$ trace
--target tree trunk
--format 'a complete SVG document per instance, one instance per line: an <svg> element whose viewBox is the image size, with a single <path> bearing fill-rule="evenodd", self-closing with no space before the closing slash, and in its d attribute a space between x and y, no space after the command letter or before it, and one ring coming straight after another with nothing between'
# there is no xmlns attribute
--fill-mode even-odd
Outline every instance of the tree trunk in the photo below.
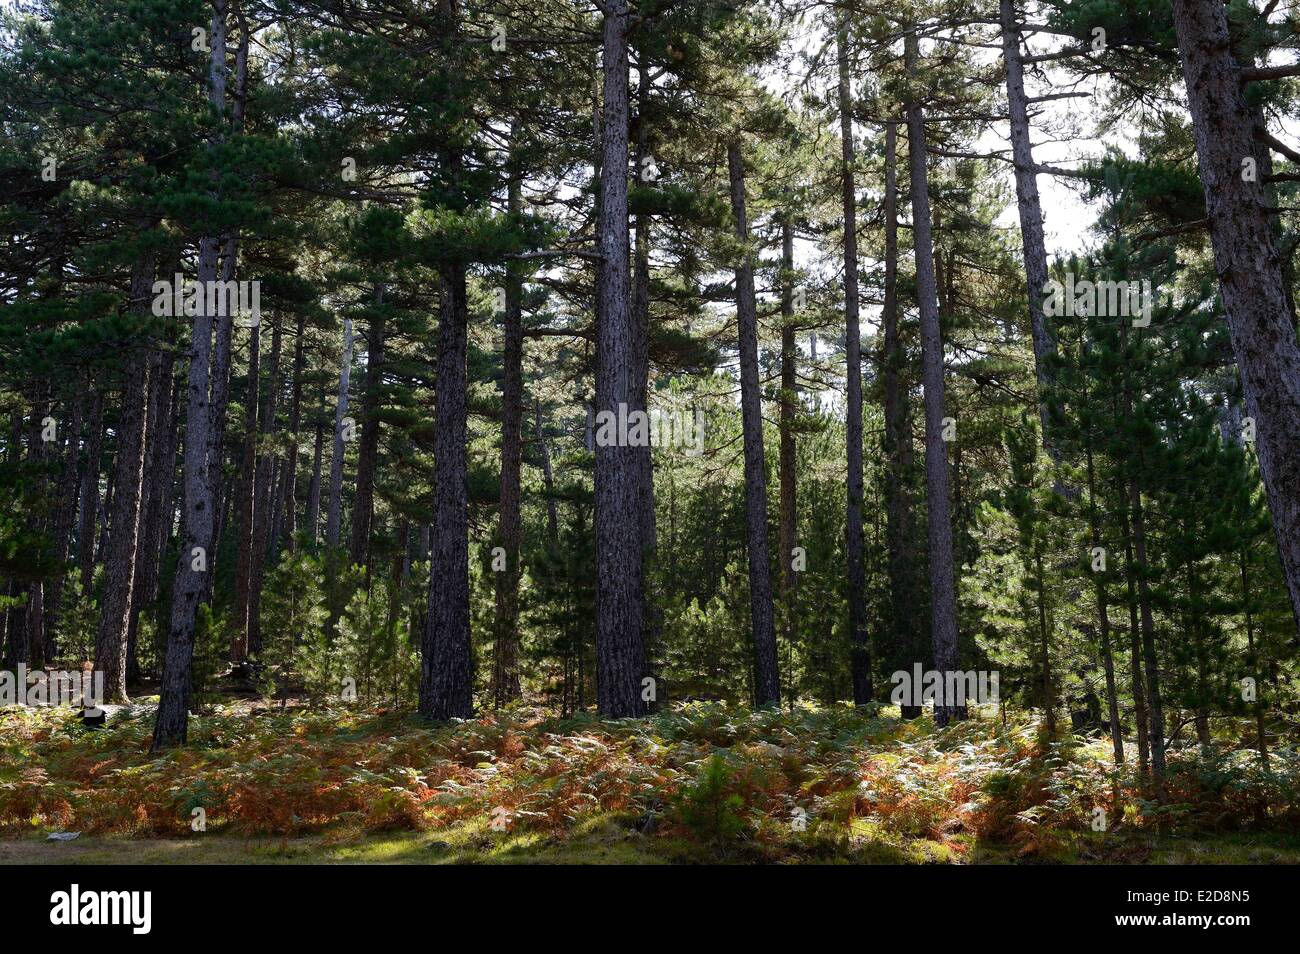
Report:
<svg viewBox="0 0 1300 954"><path fill-rule="evenodd" d="M788 644L792 643L795 630L795 605L797 581L793 554L797 537L797 490L795 420L798 412L797 351L795 332L793 241L794 237L793 214L788 211L782 219L781 328L781 386L778 424L779 442L779 542L780 590L783 609L785 638Z"/></svg>
<svg viewBox="0 0 1300 954"><path fill-rule="evenodd" d="M340 367L338 394L336 405L333 444L331 460L329 493L326 528L326 546L332 549L339 545L342 507L342 490L345 448L344 431L344 420L347 414L348 398L353 346L353 326L350 318L345 316L343 320L343 352Z"/></svg>
<svg viewBox="0 0 1300 954"><path fill-rule="evenodd" d="M231 373L231 353L234 319L231 309L225 307L215 318L216 339L212 354L210 412L212 422L208 435L207 468L210 500L220 500L224 471L224 460ZM240 40L237 46L233 81L232 112L233 128L242 128L246 95L247 62L250 34L243 12L237 8L237 19L240 25ZM233 281L237 273L238 247L238 231L234 230L223 238L224 256L221 267L221 280L225 283ZM213 74L209 100L219 112L225 112L226 66L223 48L221 55L219 88L217 76ZM224 507L215 511L211 548L214 558L225 530L225 516L229 508ZM223 43L226 34L225 13L229 0L214 0L214 6L221 12ZM215 572L205 578L204 599L211 600L215 578ZM217 51L214 32L212 47L212 65L216 69ZM242 629L237 615L235 628Z"/></svg>
<svg viewBox="0 0 1300 954"><path fill-rule="evenodd" d="M1050 360L1057 348L1045 321L1043 304L1048 273L1042 210L1034 167L1028 115L1028 102L1024 84L1020 32L1017 22L1014 0L999 0L1004 61L1006 66L1006 83L1010 122L1010 134L1027 291L1042 439L1045 447L1051 452L1047 407L1043 398L1049 385Z"/></svg>
<svg viewBox="0 0 1300 954"><path fill-rule="evenodd" d="M322 478L323 436L324 427L317 422L315 433L312 476L309 485L307 513L305 517L311 541L313 548L319 544L319 518Z"/></svg>
<svg viewBox="0 0 1300 954"><path fill-rule="evenodd" d="M305 317L300 314L297 322L292 392L289 423L290 437L283 481L283 494L280 509L281 518L277 520L272 545L272 553L278 552L281 540L286 539L290 551L295 551L297 540L297 469L299 454L299 437L301 425L302 388L305 369Z"/></svg>
<svg viewBox="0 0 1300 954"><path fill-rule="evenodd" d="M238 482L236 488L237 531L235 597L232 611L230 660L238 667L244 663L248 653L249 614L256 496L258 421L260 406L260 360L261 326L259 321L250 330L247 392L245 402L244 436Z"/></svg>
<svg viewBox="0 0 1300 954"><path fill-rule="evenodd" d="M150 389L146 431L147 439L144 477L147 487L141 502L140 538L137 547L139 565L133 593L128 627L127 680L131 682L139 679L138 644L139 619L144 607L156 600L159 587L160 554L158 542L167 485L172 477L172 460L166 456L171 447L171 400L173 392L173 342L169 341L167 347L154 350L150 355L149 383Z"/></svg>
<svg viewBox="0 0 1300 954"><path fill-rule="evenodd" d="M495 620L492 685L496 704L501 707L520 696L520 679L518 666L520 553L522 530L520 489L522 450L523 379L522 281L515 267L508 266L505 282L502 417L502 438L500 456L500 484L497 544L504 550L504 569L495 572ZM512 172L508 187L508 207L513 214L522 209L519 173Z"/></svg>
<svg viewBox="0 0 1300 954"><path fill-rule="evenodd" d="M1114 663L1112 651L1106 585L1100 571L1094 571L1094 581L1097 603L1099 644L1104 668L1106 697L1107 701L1114 760L1116 765L1124 764L1123 734L1120 722ZM1096 505L1094 460L1091 445L1086 451L1087 478L1089 501L1089 527L1091 543L1094 548L1101 547L1100 519ZM1088 398L1086 388L1083 399L1086 406ZM1091 442L1091 434L1085 438Z"/></svg>
<svg viewBox="0 0 1300 954"><path fill-rule="evenodd" d="M47 460L51 451L42 435L42 422L52 411L49 383L41 383L38 387L39 398L34 402L29 423L28 459L36 476L33 489L37 498L43 498L48 494ZM28 652L26 662L34 669L43 667L46 635L45 596L45 579L34 579L25 584L28 596L25 606L25 629ZM28 530L36 538L48 533L48 520L46 514L37 510L27 515Z"/></svg>
<svg viewBox="0 0 1300 954"><path fill-rule="evenodd" d="M102 564L108 546L110 529L110 515L112 511L115 483L115 478L113 469L107 469L106 474L106 486L97 517L97 522L99 526L97 542L94 549L97 556ZM104 437L107 438L107 429Z"/></svg>
<svg viewBox="0 0 1300 954"><path fill-rule="evenodd" d="M271 531L272 491L276 460L273 450L266 449L259 455L254 476L253 532L251 540L250 567L250 587L248 609L248 651L255 656L261 654L260 606L269 539ZM266 435L274 436L278 430L276 423L280 388L280 373L282 350L282 326L278 313L272 323L272 341L267 388L259 415L261 423L260 428Z"/></svg>
<svg viewBox="0 0 1300 954"><path fill-rule="evenodd" d="M957 622L946 447L944 440L944 359L933 257L923 108L916 99L907 103L911 197L922 347L923 381L924 390L929 561L931 597L931 633L935 670L942 675L957 670ZM909 77L915 83L920 48L914 31L905 37L905 56ZM956 714L953 700L935 698L935 720L942 727Z"/></svg>
<svg viewBox="0 0 1300 954"><path fill-rule="evenodd" d="M61 566L65 564L70 553L73 525L77 516L77 508L81 435L84 422L85 404L80 398L81 392L80 388L69 399L70 411L66 434L66 445L62 450L56 495L58 500L53 527L55 558ZM62 593L67 573L62 573L49 582L45 608L47 620L43 657L47 662L55 659L58 651L55 635L62 602Z"/></svg>
<svg viewBox="0 0 1300 954"><path fill-rule="evenodd" d="M1262 695L1265 678L1256 650L1254 621L1251 606L1251 595L1249 583L1247 551L1243 549L1240 559L1240 571L1247 638L1248 660L1251 673L1256 682L1256 698L1253 704L1256 724L1257 747L1264 772L1269 770L1269 760L1266 729L1266 706Z"/></svg>
<svg viewBox="0 0 1300 954"><path fill-rule="evenodd" d="M630 19L626 0L609 0L603 20L603 106L600 144L598 244L601 257L597 286L596 409L617 421L632 409L635 398L633 378L633 331L629 305L628 195L628 35ZM645 668L642 595L642 549L637 450L612 442L595 446L596 619L597 699L599 714L613 719L644 714L641 682Z"/></svg>
<svg viewBox="0 0 1300 954"><path fill-rule="evenodd" d="M1141 667L1142 652L1135 579L1131 529L1128 511L1124 510L1122 514L1122 530L1126 560L1126 592L1129 620L1129 627L1131 691L1134 699L1135 736L1138 746L1138 770L1144 775L1148 770L1150 757L1145 685Z"/></svg>
<svg viewBox="0 0 1300 954"><path fill-rule="evenodd" d="M89 429L80 487L80 512L78 528L78 563L83 593L89 593L92 585L94 564L96 519L99 508L99 476L104 432L103 419L104 393L103 388L96 388L93 393L89 421Z"/></svg>
<svg viewBox="0 0 1300 954"><path fill-rule="evenodd" d="M780 705L780 689L772 594L766 508L766 480L758 360L758 330L753 261L745 202L744 168L738 139L728 143L728 162L732 209L742 257L735 274L743 438L748 567L752 629L754 646L754 701L759 707Z"/></svg>
<svg viewBox="0 0 1300 954"><path fill-rule="evenodd" d="M1254 122L1242 92L1239 68L1232 54L1224 6L1209 0L1173 0L1172 4L1217 271L1248 412L1254 419L1257 451L1295 621L1300 629L1300 350L1290 318L1279 255L1270 222L1264 185L1259 175L1243 182L1243 159L1254 155Z"/></svg>
<svg viewBox="0 0 1300 954"><path fill-rule="evenodd" d="M102 611L96 640L95 667L104 673L105 696L112 702L127 702L126 681L129 627L140 537L141 505L147 445L149 377L153 360L142 344L128 361L124 381L123 405L118 427L115 469L115 493L108 550L105 562L105 585ZM131 311L138 315L147 315L154 276L154 260L152 251L141 255L133 270L131 285Z"/></svg>
<svg viewBox="0 0 1300 954"><path fill-rule="evenodd" d="M374 489L379 443L379 423L380 393L385 340L385 324L383 308L384 284L377 281L374 292L374 309L369 324L367 342L367 366L361 410L361 434L358 446L356 489L353 508L350 559L353 564L367 567L368 578L370 540L374 509Z"/></svg>
<svg viewBox="0 0 1300 954"><path fill-rule="evenodd" d="M432 719L468 718L473 715L473 665L470 624L469 587L467 455L467 392L468 306L465 262L452 253L440 263L441 292L435 380L434 499L428 616L422 644L422 665L419 699L419 713ZM440 162L453 183L463 174L463 157L452 147L441 148ZM455 43L459 32L455 0L440 0L439 8Z"/></svg>
<svg viewBox="0 0 1300 954"><path fill-rule="evenodd" d="M444 266L435 387L435 498L427 624L423 642L419 712L434 719L467 718L473 716L473 679L469 608L468 515L466 445L467 423L467 335L468 313L464 264L452 263Z"/></svg>
<svg viewBox="0 0 1300 954"><path fill-rule="evenodd" d="M15 673L19 664L26 665L30 663L30 647L27 628L27 601L30 597L30 586L10 580L9 597L20 597L27 593L27 598L22 603L8 607L6 611L7 620L5 645L3 658L4 668Z"/></svg>
<svg viewBox="0 0 1300 954"><path fill-rule="evenodd" d="M46 634L45 623L44 581L37 580L28 584L28 597L25 622L28 646L28 658L31 668L36 669L44 667L43 653Z"/></svg>
<svg viewBox="0 0 1300 954"><path fill-rule="evenodd" d="M1129 504L1132 514L1132 526L1135 555L1143 652L1146 674L1151 764L1153 773L1158 780L1163 776L1165 767L1164 719L1160 687L1154 625L1148 574L1144 514L1140 491L1136 480L1129 479Z"/></svg>
<svg viewBox="0 0 1300 954"><path fill-rule="evenodd" d="M1041 546L1036 545L1034 566L1038 615L1040 657L1039 662L1042 675L1043 704L1045 719L1045 726L1048 739L1055 739L1057 735L1056 703L1051 664L1050 641L1050 631L1048 626L1046 606L1046 577Z"/></svg>
<svg viewBox="0 0 1300 954"><path fill-rule="evenodd" d="M209 483L208 464L211 458L210 433L214 423L209 404L211 373L213 318L204 304L193 319L188 380L186 435L184 453L184 509L182 539L174 587L170 625L153 744L155 751L186 742L190 674L197 612L211 569L213 483ZM224 111L226 74L226 0L213 0L212 28L210 34L210 100L219 113ZM214 281L217 273L218 239L210 234L199 239L198 280L202 283Z"/></svg>
<svg viewBox="0 0 1300 954"><path fill-rule="evenodd" d="M911 541L913 518L911 498L906 481L912 460L912 435L907 387L903 375L907 360L899 330L898 277L898 229L896 164L897 144L897 124L889 122L886 126L883 205L885 240L881 371L885 424L883 438L885 461L888 567L890 591L891 628L895 637L895 659L909 664L923 662L926 654L913 618L917 590ZM904 705L899 708L902 718L914 718L922 714L920 705Z"/></svg>
<svg viewBox="0 0 1300 954"><path fill-rule="evenodd" d="M1143 655L1146 673L1146 703L1149 720L1150 755L1153 774L1158 780L1164 775L1164 720L1159 678L1146 546L1145 521L1140 480L1145 477L1145 458L1139 443L1135 459L1128 462L1127 486L1128 506L1125 519L1131 521L1132 546L1128 566L1130 577L1136 579L1138 609L1140 616ZM1130 382L1125 363L1121 397L1125 420L1134 421L1134 388ZM1127 324L1120 323L1119 336L1121 354L1128 354Z"/></svg>
<svg viewBox="0 0 1300 954"><path fill-rule="evenodd" d="M860 338L855 169L855 149L853 136L851 83L846 18L843 14L837 33L838 59L838 92L841 140L841 170L846 336L846 418L847 498L846 531L847 587L853 694L855 705L863 705L871 701L873 695L870 644L866 626L865 594L866 590L863 556L863 522L862 379Z"/></svg>
<svg viewBox="0 0 1300 954"><path fill-rule="evenodd" d="M557 505L555 495L555 484L548 443L543 428L541 401L535 405L535 437L538 442L543 474L543 482L547 508L547 537L553 552L558 549L559 538Z"/></svg>
<svg viewBox="0 0 1300 954"><path fill-rule="evenodd" d="M158 599L164 580L164 573L170 569L165 562L175 524L177 491L178 487L176 461L181 448L181 403L187 382L180 376L173 373L166 450L164 456L165 463L164 492L157 537L155 541L158 557L158 577L154 599ZM159 632L159 639L165 643L166 632ZM168 364L174 365L174 357L168 359Z"/></svg>
<svg viewBox="0 0 1300 954"><path fill-rule="evenodd" d="M653 464L653 448L648 444L632 448L637 472L642 562L641 571L645 656L648 676L660 651L663 615L652 569L657 549ZM650 345L650 262L652 215L642 210L636 217L631 306L632 354L632 410L647 412L649 408ZM649 93L651 82L648 56L638 55L635 171L642 178L653 159L649 147Z"/></svg>

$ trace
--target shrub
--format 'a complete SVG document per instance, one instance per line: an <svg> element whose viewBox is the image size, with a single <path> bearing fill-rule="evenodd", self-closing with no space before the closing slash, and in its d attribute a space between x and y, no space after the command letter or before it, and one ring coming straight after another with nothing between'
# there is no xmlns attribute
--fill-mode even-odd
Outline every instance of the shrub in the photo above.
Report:
<svg viewBox="0 0 1300 954"><path fill-rule="evenodd" d="M326 600L322 585L322 566L310 555L302 551L286 556L268 576L261 607L263 642L259 662L258 689L268 700L286 686L295 664L310 663L314 667L310 677L317 685L329 678L329 646L324 629L327 619Z"/></svg>
<svg viewBox="0 0 1300 954"><path fill-rule="evenodd" d="M712 842L724 842L737 839L746 828L743 815L744 801L733 789L734 772L722 755L715 753L703 763L694 784L685 789L678 801L678 811L682 822L697 838Z"/></svg>
<svg viewBox="0 0 1300 954"><path fill-rule="evenodd" d="M64 581L61 598L61 607L56 619L55 632L58 661L66 668L79 666L81 662L92 659L99 618L99 610L92 592L88 592L82 587L79 575L69 572Z"/></svg>

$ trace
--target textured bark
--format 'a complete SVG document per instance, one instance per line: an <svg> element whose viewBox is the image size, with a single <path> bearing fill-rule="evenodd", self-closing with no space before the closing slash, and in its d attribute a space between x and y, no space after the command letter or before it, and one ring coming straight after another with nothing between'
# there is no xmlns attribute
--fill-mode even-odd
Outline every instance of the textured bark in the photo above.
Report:
<svg viewBox="0 0 1300 954"><path fill-rule="evenodd" d="M642 551L637 450L615 444L595 447L596 618L597 702L600 715L613 718L639 716L646 711L641 684L645 668L642 595ZM600 134L598 244L601 257L597 287L596 410L619 417L620 404L626 414L635 400L633 381L633 330L629 306L628 165L628 35L630 19L626 0L611 0L605 7L602 42L603 109Z"/></svg>
<svg viewBox="0 0 1300 954"><path fill-rule="evenodd" d="M1027 281L1028 305L1038 393L1042 440L1050 452L1047 408L1043 398L1049 385L1050 357L1055 354L1056 346L1046 322L1043 305L1048 272L1042 210L1034 164L1028 116L1028 101L1024 84L1020 31L1017 22L1014 0L999 0L1003 50L1010 123L1010 132L1025 273Z"/></svg>
<svg viewBox="0 0 1300 954"><path fill-rule="evenodd" d="M931 637L935 670L943 674L957 670L957 620L946 445L942 437L944 416L944 360L933 253L923 106L913 98L907 104L911 198L920 320L925 414L925 453L931 610ZM910 81L915 85L919 55L918 42L914 31L905 37L905 58ZM941 727L957 714L951 700L935 698L935 720Z"/></svg>
<svg viewBox="0 0 1300 954"><path fill-rule="evenodd" d="M197 611L211 573L213 485L209 482L210 432L214 424L209 403L211 380L213 317L201 306L193 321L187 384L187 413L183 468L184 478L184 506L182 540L173 591L172 610L153 743L154 751L186 742L190 675ZM226 74L226 0L213 0L210 40L210 100L219 111L224 111ZM198 279L201 283L217 278L218 239L210 234L199 239ZM202 571L195 566L198 555L204 560Z"/></svg>
<svg viewBox="0 0 1300 954"><path fill-rule="evenodd" d="M446 266L442 283L435 386L435 497L427 623L423 641L419 712L434 719L467 718L473 716L473 676L469 608L468 505L466 446L467 428L467 335L468 311L464 265L455 263Z"/></svg>
<svg viewBox="0 0 1300 954"><path fill-rule="evenodd" d="M435 377L434 499L427 620L422 642L422 667L419 694L419 713L434 719L468 718L473 715L473 662L471 640L469 594L467 450L467 388L468 310L465 262L451 255L440 264L440 310ZM445 145L440 151L440 161L453 181L462 174L463 158L455 148ZM453 43L459 33L455 0L440 0L440 9Z"/></svg>
<svg viewBox="0 0 1300 954"><path fill-rule="evenodd" d="M1252 138L1256 125L1242 95L1239 68L1232 55L1224 6L1211 0L1176 0L1172 3L1216 267L1247 408L1256 425L1256 447L1295 621L1300 629L1300 354L1282 277L1282 266L1267 210L1267 193L1259 176L1250 183L1242 180L1242 160L1255 153Z"/></svg>
<svg viewBox="0 0 1300 954"><path fill-rule="evenodd" d="M750 239L746 213L744 168L739 142L733 139L727 146L732 211L742 256L735 273L745 483L746 529L751 616L755 660L754 673L755 703L760 706L776 706L781 700L767 529L765 460L758 361L758 328L754 278L754 255L749 245Z"/></svg>
<svg viewBox="0 0 1300 954"><path fill-rule="evenodd" d="M335 414L333 445L330 469L330 478L326 525L326 545L332 548L339 546L342 506L342 488L345 450L344 431L344 419L347 414L348 398L353 346L353 326L350 318L343 317L343 352L340 367L339 383Z"/></svg>
<svg viewBox="0 0 1300 954"><path fill-rule="evenodd" d="M887 526L886 531L890 588L891 629L894 635L896 658L911 663L923 662L926 654L915 619L917 590L912 545L913 507L905 480L912 463L912 436L907 390L902 371L906 364L906 354L900 337L898 296L897 123L886 123L883 209L885 237L881 371L885 426L883 435ZM902 717L907 718L919 717L921 706L902 706Z"/></svg>
<svg viewBox="0 0 1300 954"><path fill-rule="evenodd" d="M793 553L797 537L797 489L795 421L798 412L797 349L795 337L793 227L792 214L787 213L781 222L782 242L781 306L781 385L778 424L779 442L778 470L779 490L779 541L780 589L784 613L784 632L787 640L793 639L795 626L795 601L797 590L797 574L794 569Z"/></svg>
<svg viewBox="0 0 1300 954"><path fill-rule="evenodd" d="M172 608L153 746L155 751L187 741L187 710L197 611L208 586L213 531L212 488L208 481L208 434L211 422L208 398L213 317L201 309L193 320L187 380L187 406L183 464L183 502L181 542L173 587ZM205 236L200 242L199 277L216 278L217 239Z"/></svg>
<svg viewBox="0 0 1300 954"><path fill-rule="evenodd" d="M869 635L867 631L865 602L866 588L863 555L863 518L862 375L861 360L855 159L852 116L853 110L846 15L842 15L837 34L838 62L838 98L841 140L841 174L846 338L846 546L848 619L854 704L863 705L871 701L873 693Z"/></svg>
<svg viewBox="0 0 1300 954"><path fill-rule="evenodd" d="M107 700L114 702L127 702L126 679L129 627L136 574L148 430L149 376L153 360L142 345L128 361L124 378L123 402L117 430L117 451L115 465L115 492L108 549L104 563L105 579L103 602L95 649L95 667L104 673L104 687ZM131 311L138 315L147 314L154 275L154 259L151 252L140 256L133 269L131 284Z"/></svg>
<svg viewBox="0 0 1300 954"><path fill-rule="evenodd" d="M356 487L352 517L350 559L353 564L369 567L369 549L374 510L374 487L378 461L380 426L378 416L381 394L381 380L384 360L385 326L383 307L384 283L376 283L374 294L374 311L369 323L367 341L367 367L361 406L361 431L358 448Z"/></svg>
<svg viewBox="0 0 1300 954"><path fill-rule="evenodd" d="M522 282L513 267L506 275L503 356L502 435L500 458L500 486L497 543L505 552L505 568L495 573L495 603L493 669L492 683L496 705L504 705L520 696L520 684L518 664L519 636L518 628L520 567L519 562L522 527L520 501L521 489L523 390L522 365L523 351L522 308ZM508 188L509 210L517 213L522 207L519 176L512 175Z"/></svg>
<svg viewBox="0 0 1300 954"><path fill-rule="evenodd" d="M231 354L234 319L230 309L220 309L227 313L214 316L215 342L213 347L209 407L211 422L208 434L207 463L211 501L220 500L224 473L224 459L231 372ZM238 130L243 124L246 95L247 63L250 32L241 9L237 14L240 30L240 40L237 47L234 68L231 110L233 127ZM236 278L239 242L236 230L223 238L224 255L221 267L221 280L227 283ZM226 105L226 64L222 53L220 87L214 75L210 85L210 101L216 110L224 112ZM211 548L214 555L222 542L229 506L222 506L214 511L216 519L213 529ZM204 600L211 600L215 578L215 572L205 579ZM220 9L223 20L229 0L220 0L213 5ZM216 47L212 44L214 65L216 61ZM227 30L223 21L222 32L224 36Z"/></svg>

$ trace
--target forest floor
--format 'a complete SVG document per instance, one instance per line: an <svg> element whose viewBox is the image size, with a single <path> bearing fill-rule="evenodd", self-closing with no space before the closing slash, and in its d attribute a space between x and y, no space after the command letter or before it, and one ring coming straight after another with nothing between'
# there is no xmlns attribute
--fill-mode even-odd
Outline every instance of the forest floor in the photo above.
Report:
<svg viewBox="0 0 1300 954"><path fill-rule="evenodd" d="M152 707L147 699L93 729L67 709L0 710L0 863L838 863L1300 863L1300 755L1280 746L1264 773L1254 752L1225 745L1208 757L1191 747L1171 750L1169 774L1160 798L1129 768L1111 766L1107 741L1079 736L1045 744L1035 720L971 720L939 731L928 719L901 721L894 710L835 707L756 712L713 704L688 704L640 721L601 721L591 714L560 718L527 708L434 727L407 712L267 707L237 699L191 721L189 746L151 756Z"/></svg>

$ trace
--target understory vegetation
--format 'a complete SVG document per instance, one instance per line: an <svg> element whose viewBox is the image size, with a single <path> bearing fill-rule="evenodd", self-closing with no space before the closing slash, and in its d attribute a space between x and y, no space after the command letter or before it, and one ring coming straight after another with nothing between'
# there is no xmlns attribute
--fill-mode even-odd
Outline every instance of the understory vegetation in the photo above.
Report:
<svg viewBox="0 0 1300 954"><path fill-rule="evenodd" d="M559 718L526 707L438 727L398 711L256 706L237 701L194 719L190 746L151 756L151 706L122 711L106 728L88 728L65 710L10 710L0 716L0 830L7 838L52 832L197 840L276 835L289 861L291 844L313 844L312 853L419 832L422 860L490 860L499 855L557 861L604 845L603 860L968 862L1094 861L1144 864L1171 845L1195 845L1203 860L1297 860L1289 847L1300 834L1300 759L1291 748L1276 748L1265 773L1251 752L1171 748L1162 801L1130 767L1111 765L1107 740L1078 735L1048 744L1038 720L1024 717L993 718L993 711L937 731L930 719L900 720L893 708L809 707L761 712L715 704L689 704L640 720L602 721L588 714ZM109 840L104 860L136 849Z"/></svg>

